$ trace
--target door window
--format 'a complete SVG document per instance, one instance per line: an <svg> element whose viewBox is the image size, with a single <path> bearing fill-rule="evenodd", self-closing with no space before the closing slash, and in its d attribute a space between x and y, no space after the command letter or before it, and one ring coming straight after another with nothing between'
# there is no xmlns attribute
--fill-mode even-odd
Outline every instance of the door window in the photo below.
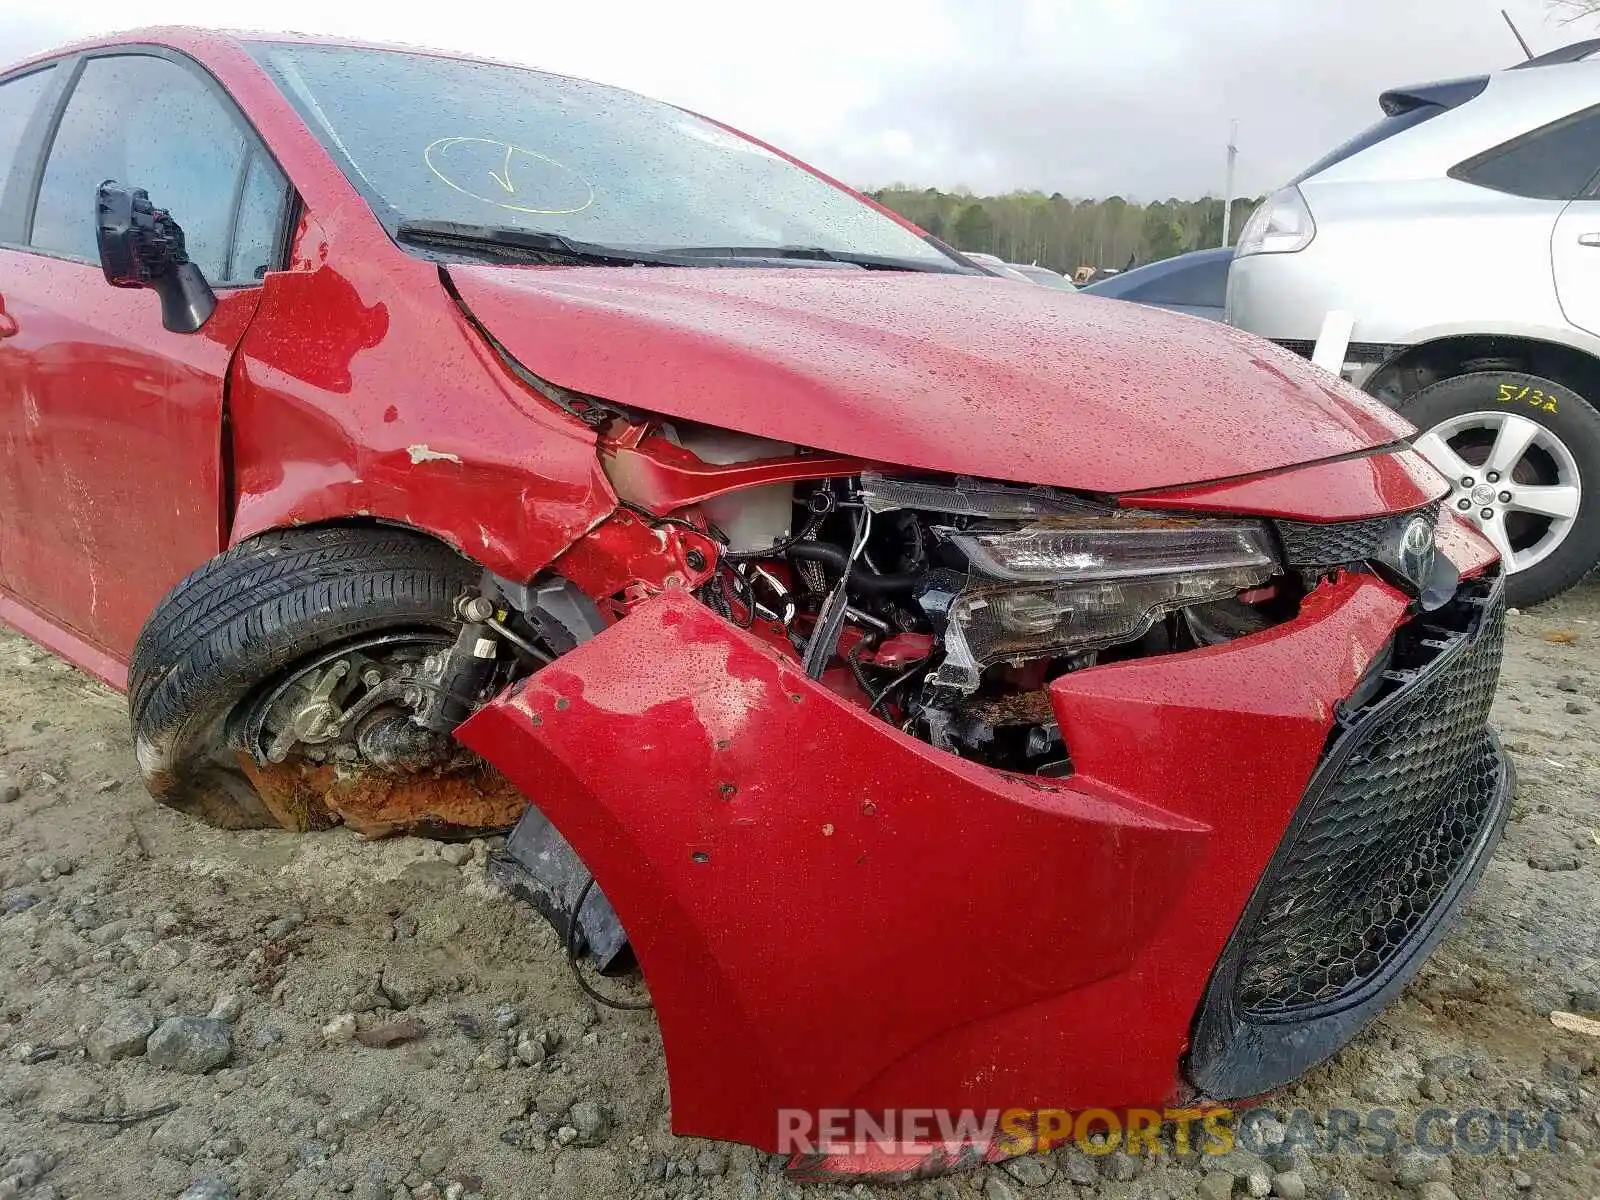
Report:
<svg viewBox="0 0 1600 1200"><path fill-rule="evenodd" d="M15 165L24 134L40 100L53 78L52 65L0 84L0 201L4 200L7 181Z"/></svg>
<svg viewBox="0 0 1600 1200"><path fill-rule="evenodd" d="M279 242L283 227L287 188L282 174L266 154L257 149L251 156L244 182L229 269L229 277L241 281L256 281L277 264Z"/></svg>
<svg viewBox="0 0 1600 1200"><path fill-rule="evenodd" d="M107 179L147 191L154 206L168 210L183 228L188 255L212 282L255 282L260 268L270 265L278 226L264 233L268 212L280 218L286 189L280 174L198 74L171 60L145 55L120 55L89 59L69 100L47 159L32 226L31 244L39 249L97 262L94 216L95 191ZM239 215L240 253L234 253L235 214Z"/></svg>
<svg viewBox="0 0 1600 1200"><path fill-rule="evenodd" d="M1600 109L1589 109L1533 131L1456 166L1449 173L1458 180L1527 198L1569 201L1580 196L1600 168Z"/></svg>

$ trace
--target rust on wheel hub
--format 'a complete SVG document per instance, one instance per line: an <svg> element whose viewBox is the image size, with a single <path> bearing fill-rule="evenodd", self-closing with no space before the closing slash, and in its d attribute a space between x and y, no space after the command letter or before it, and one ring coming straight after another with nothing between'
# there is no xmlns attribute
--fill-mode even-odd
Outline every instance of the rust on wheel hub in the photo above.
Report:
<svg viewBox="0 0 1600 1200"><path fill-rule="evenodd" d="M479 761L426 772L396 774L361 766L314 764L295 759L263 767L242 751L237 759L267 809L282 828L303 832L321 830L341 823L366 836L411 833L454 836L507 829L517 821L528 802L497 770Z"/></svg>

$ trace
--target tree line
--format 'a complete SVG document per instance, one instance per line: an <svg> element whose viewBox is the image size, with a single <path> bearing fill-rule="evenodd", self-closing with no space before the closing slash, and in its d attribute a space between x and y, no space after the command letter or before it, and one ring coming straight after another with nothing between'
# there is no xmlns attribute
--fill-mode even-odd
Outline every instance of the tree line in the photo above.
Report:
<svg viewBox="0 0 1600 1200"><path fill-rule="evenodd" d="M874 198L960 250L992 253L1007 261L1038 264L1069 274L1082 267L1122 269L1222 244L1223 201L1210 197L1187 201L1174 198L1142 205L1117 195L1103 200L1072 200L1059 193L1021 191L999 196L975 196L963 190L948 193L935 188L917 189L898 184L872 192ZM1230 238L1234 239L1259 200L1234 199Z"/></svg>

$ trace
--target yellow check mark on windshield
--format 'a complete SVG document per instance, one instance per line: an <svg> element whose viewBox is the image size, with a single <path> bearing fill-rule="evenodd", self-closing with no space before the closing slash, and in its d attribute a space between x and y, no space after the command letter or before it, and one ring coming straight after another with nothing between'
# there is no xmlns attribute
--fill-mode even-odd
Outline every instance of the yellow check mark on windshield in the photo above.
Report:
<svg viewBox="0 0 1600 1200"><path fill-rule="evenodd" d="M514 148L508 145L505 154L505 158L501 173L496 173L492 169L488 172L506 193L511 194L516 192L511 180L509 168Z"/></svg>

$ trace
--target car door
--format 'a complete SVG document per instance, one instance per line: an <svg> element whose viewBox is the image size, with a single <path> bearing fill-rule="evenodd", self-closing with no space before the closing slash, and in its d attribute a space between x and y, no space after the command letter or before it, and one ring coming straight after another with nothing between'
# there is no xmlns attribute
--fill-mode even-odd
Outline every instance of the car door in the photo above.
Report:
<svg viewBox="0 0 1600 1200"><path fill-rule="evenodd" d="M12 75L0 81L0 244L21 238L21 216L26 180L30 175L29 148L63 74L57 63L47 63ZM20 328L6 307L5 276L0 273L0 390L5 389L7 379L19 377L20 354L13 339ZM7 466L8 444L0 440L0 589L7 588L6 552L8 515L16 511L11 472Z"/></svg>
<svg viewBox="0 0 1600 1200"><path fill-rule="evenodd" d="M1600 171L1600 105L1573 112L1510 140L1450 169L1453 178L1531 201L1523 210L1526 219L1536 220L1549 208L1555 209L1550 248L1554 289L1564 317L1577 327L1600 335L1600 197L1596 190L1596 173Z"/></svg>
<svg viewBox="0 0 1600 1200"><path fill-rule="evenodd" d="M1586 183L1581 194L1566 207L1557 221L1552 240L1552 259L1557 291L1563 313L1575 326L1600 336L1600 175ZM1595 114L1588 121L1587 161L1592 169L1600 169L1600 114Z"/></svg>
<svg viewBox="0 0 1600 1200"><path fill-rule="evenodd" d="M11 330L0 375L0 445L4 445L4 519L0 525L6 589L37 612L118 658L126 659L144 619L169 588L224 545L223 404L227 366L257 304L260 276L278 265L289 195L283 176L232 102L201 68L174 53L144 49L86 55L57 66L72 77L48 122L28 190L24 228L0 248L0 289ZM144 190L183 227L188 253L217 291L218 308L197 334L168 332L153 292L109 287L98 264L94 219L95 190L107 178Z"/></svg>

